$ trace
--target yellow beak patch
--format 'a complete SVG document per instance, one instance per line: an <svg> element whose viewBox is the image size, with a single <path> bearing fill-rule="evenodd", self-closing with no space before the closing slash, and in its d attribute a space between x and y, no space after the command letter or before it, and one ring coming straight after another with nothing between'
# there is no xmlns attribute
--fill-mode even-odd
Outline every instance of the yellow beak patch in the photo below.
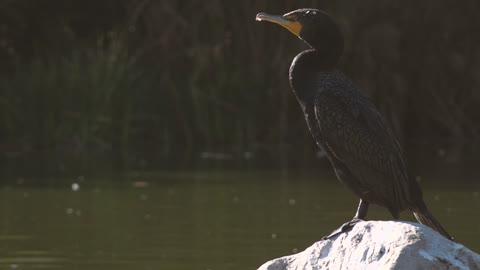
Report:
<svg viewBox="0 0 480 270"><path fill-rule="evenodd" d="M256 17L257 22L258 21L268 21L279 25L287 29L294 34L294 35L299 36L301 31L303 27L301 23L295 20L295 18L276 15L272 15L264 13L258 13Z"/></svg>

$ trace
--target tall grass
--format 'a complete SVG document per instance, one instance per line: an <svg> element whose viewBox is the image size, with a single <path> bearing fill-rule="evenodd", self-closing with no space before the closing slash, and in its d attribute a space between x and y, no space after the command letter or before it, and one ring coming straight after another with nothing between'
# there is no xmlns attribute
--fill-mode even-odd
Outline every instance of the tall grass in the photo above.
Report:
<svg viewBox="0 0 480 270"><path fill-rule="evenodd" d="M135 61L123 47L116 40L109 40L106 49L103 39L99 40L92 48L75 48L61 57L52 58L34 58L31 62L18 64L14 73L0 80L1 95L4 106L2 106L4 140L14 148L25 144L30 145L25 155L29 155L34 159L44 157L60 168L64 167L65 157L69 158L83 168L95 167L95 159L116 149L120 163L128 157L128 148L133 112L138 93L137 88L142 88L142 71L135 67Z"/></svg>
<svg viewBox="0 0 480 270"><path fill-rule="evenodd" d="M448 3L429 1L420 3L394 2L363 1L356 4L349 1L247 1L235 2L190 0L186 1L147 1L100 2L95 10L106 11L90 17L91 8L68 9L63 5L44 8L50 16L47 25L35 11L22 5L6 4L0 8L15 16L5 16L7 29L29 30L18 21L30 26L33 32L44 33L40 42L35 43L22 36L17 36L6 30L1 38L9 49L0 48L0 58L5 60L0 73L0 139L3 152L24 153L30 161L39 155L49 159L56 156L55 167L68 169L76 166L93 169L101 163L123 167L166 167L192 163L202 152L227 153L227 159L241 160L247 152L285 166L315 162L315 149L295 99L289 88L287 72L291 59L306 46L286 32L272 25L255 23L254 18L258 11L282 13L298 7L309 6L325 9L337 19L346 37L346 48L340 67L360 85L384 114L408 149L451 154L452 159L473 152L480 138L478 80L480 68L480 51L474 38L478 18L474 12L477 2L465 1L451 9ZM79 20L68 22L68 13Z"/></svg>

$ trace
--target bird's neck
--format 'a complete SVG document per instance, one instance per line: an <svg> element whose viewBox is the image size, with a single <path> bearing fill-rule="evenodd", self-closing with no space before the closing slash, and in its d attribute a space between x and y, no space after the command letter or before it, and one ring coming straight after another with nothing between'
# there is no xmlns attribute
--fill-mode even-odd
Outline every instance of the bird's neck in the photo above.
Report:
<svg viewBox="0 0 480 270"><path fill-rule="evenodd" d="M321 54L316 49L311 49L299 53L292 62L289 73L289 78L291 86L294 92L302 105L310 100L312 100L319 88L322 78L321 74L328 75L326 74L334 72L336 64L338 60L338 56L334 55Z"/></svg>

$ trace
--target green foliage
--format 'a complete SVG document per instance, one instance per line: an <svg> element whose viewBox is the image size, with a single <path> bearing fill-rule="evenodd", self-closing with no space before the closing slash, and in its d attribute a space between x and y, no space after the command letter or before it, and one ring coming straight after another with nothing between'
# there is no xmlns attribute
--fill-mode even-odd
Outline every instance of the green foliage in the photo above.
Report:
<svg viewBox="0 0 480 270"><path fill-rule="evenodd" d="M106 46L102 37L93 48L74 48L63 56L54 58L38 57L27 63L18 63L14 72L0 81L1 95L4 104L2 113L3 119L4 141L30 146L30 154L41 154L53 158L57 155L59 163L66 155L78 162L95 164L93 158L111 149L116 143L125 152L130 131L132 112L137 96L136 88L142 88L142 71L135 67L135 59L131 57L121 43L111 37Z"/></svg>
<svg viewBox="0 0 480 270"><path fill-rule="evenodd" d="M477 1L466 1L452 5L445 1L407 2L364 1L356 3L349 1L326 2L320 1L252 1L232 2L191 0L187 1L123 1L100 1L94 6L77 3L73 6L57 0L31 6L21 1L5 1L0 6L0 111L0 149L4 154L0 159L10 159L14 152L30 161L40 157L55 157L55 167L94 168L102 161L122 167L161 166L168 167L191 163L203 151L227 153L233 160L241 160L245 152L250 152L281 165L298 164L313 160L315 149L289 86L287 72L291 59L305 46L286 32L271 25L255 23L254 18L257 12L283 13L298 7L310 6L328 10L340 24L346 38L346 50L340 67L360 85L386 116L408 149L445 153L453 159L473 152L480 138L478 100L480 53L472 36L478 31Z"/></svg>

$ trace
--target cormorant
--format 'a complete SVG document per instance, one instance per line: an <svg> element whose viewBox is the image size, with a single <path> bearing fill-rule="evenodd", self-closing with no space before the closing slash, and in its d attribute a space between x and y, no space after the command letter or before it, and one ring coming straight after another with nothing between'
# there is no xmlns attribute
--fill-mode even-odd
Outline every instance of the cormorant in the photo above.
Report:
<svg viewBox="0 0 480 270"><path fill-rule="evenodd" d="M402 151L396 138L377 109L345 75L335 68L343 51L344 41L339 28L332 18L321 10L313 9L298 9L282 15L271 15L259 12L255 20L272 22L285 28L309 45L310 49L300 52L294 59L290 67L289 74L290 85L303 111L310 132L317 144L326 154L333 166L338 179L361 199L354 218L327 238L350 229L360 220L365 219L370 203L386 207L396 221L399 217L400 212L407 209L411 210L418 221L434 229L447 238L452 239L451 237L427 208L419 185L409 172Z"/></svg>

